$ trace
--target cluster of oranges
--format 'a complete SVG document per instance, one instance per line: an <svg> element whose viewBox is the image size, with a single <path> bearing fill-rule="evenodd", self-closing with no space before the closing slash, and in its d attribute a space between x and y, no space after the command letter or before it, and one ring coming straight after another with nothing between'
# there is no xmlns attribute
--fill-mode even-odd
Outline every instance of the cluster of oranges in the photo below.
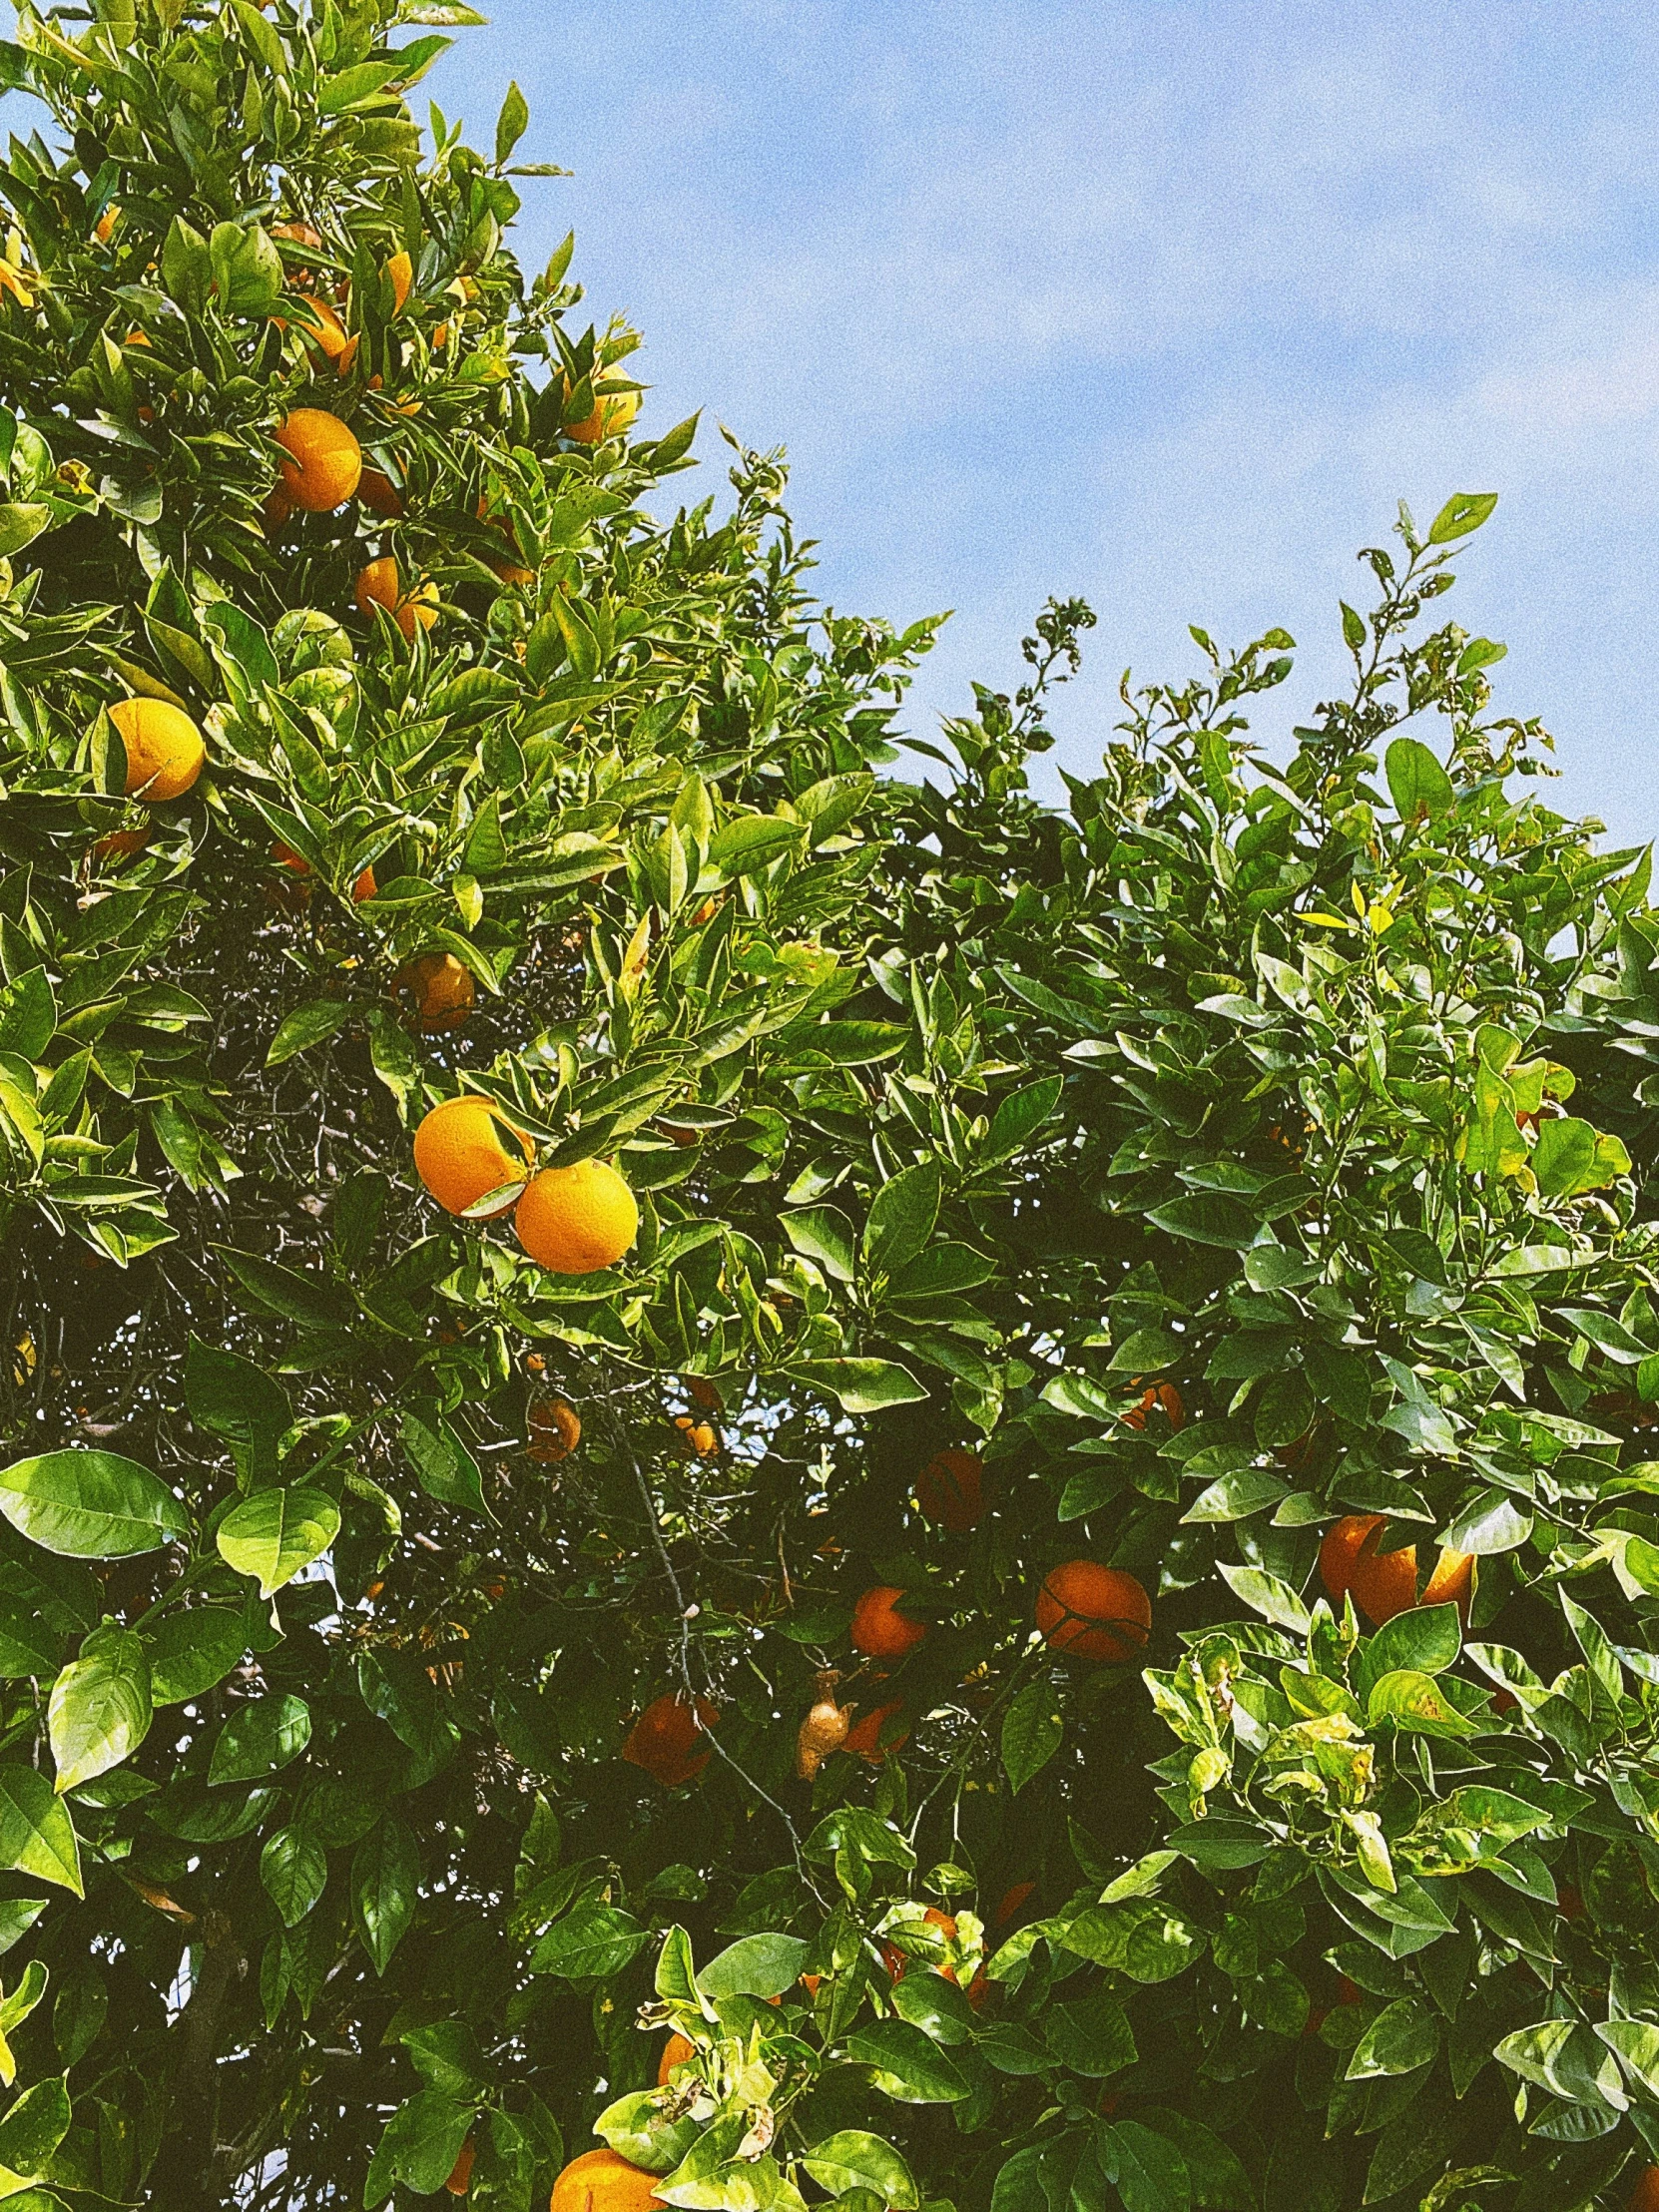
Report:
<svg viewBox="0 0 1659 2212"><path fill-rule="evenodd" d="M442 1101L425 1114L414 1137L414 1167L425 1189L448 1213L489 1220L512 1209L518 1241L530 1258L550 1272L563 1275L588 1275L615 1265L633 1245L639 1226L638 1206L625 1180L611 1165L594 1159L534 1172L534 1147L491 1100L472 1092ZM494 1192L504 1193L499 1202L479 1215L474 1211Z"/></svg>

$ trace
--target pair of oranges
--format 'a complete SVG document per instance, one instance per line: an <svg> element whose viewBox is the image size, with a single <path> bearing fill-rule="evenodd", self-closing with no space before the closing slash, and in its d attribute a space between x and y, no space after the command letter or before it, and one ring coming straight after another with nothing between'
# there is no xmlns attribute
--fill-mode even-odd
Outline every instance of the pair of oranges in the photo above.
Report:
<svg viewBox="0 0 1659 2212"><path fill-rule="evenodd" d="M513 1208L515 1231L527 1255L552 1273L586 1275L615 1265L633 1245L639 1226L638 1206L626 1182L611 1165L592 1159L535 1173L533 1147L492 1102L477 1094L464 1094L433 1107L422 1120L414 1139L414 1166L426 1190L448 1213L466 1215L492 1192L522 1185L516 1199L511 1192L484 1219Z"/></svg>

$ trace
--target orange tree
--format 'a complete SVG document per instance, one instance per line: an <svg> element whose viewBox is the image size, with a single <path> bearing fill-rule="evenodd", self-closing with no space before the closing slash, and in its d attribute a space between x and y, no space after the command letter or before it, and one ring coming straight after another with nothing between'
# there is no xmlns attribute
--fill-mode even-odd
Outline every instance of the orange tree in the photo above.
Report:
<svg viewBox="0 0 1659 2212"><path fill-rule="evenodd" d="M1027 683L947 727L940 788L887 781L893 712L928 640L817 607L773 459L739 452L730 507L655 511L695 426L644 436L631 331L582 329L566 249L528 283L507 249L525 108L511 93L486 160L434 112L426 155L403 100L464 7L101 0L95 17L24 13L0 70L51 113L0 171L0 2191L18 2205L526 2205L1022 2212L1548 2212L1659 2199L1659 1466L1643 1457L1659 1397L1650 1190L1659 941L1643 855L1603 854L1529 787L1544 733L1490 709L1491 642L1423 619L1490 500L1464 496L1367 556L1377 608L1342 611L1355 677L1275 765L1248 737L1248 703L1291 673L1282 632L1126 701L1099 773L1045 809L1025 777L1090 613L1051 603L1026 644Z"/></svg>

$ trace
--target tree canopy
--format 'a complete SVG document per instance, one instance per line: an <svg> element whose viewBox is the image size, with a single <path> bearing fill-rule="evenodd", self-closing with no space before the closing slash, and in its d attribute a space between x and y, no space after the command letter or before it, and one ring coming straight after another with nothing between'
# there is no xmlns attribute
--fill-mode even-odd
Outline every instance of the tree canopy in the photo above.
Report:
<svg viewBox="0 0 1659 2212"><path fill-rule="evenodd" d="M539 2205L563 2172L556 2212L1553 2212L1659 2199L1659 1364L1654 1187L1659 935L1648 868L1544 804L1547 734L1492 703L1497 645L1441 618L1453 559L1494 501L1464 494L1362 556L1371 606L1340 610L1353 683L1269 749L1248 719L1294 672L1283 631L1230 653L1196 629L1197 677L1124 691L1098 770L1044 803L1028 778L1094 615L1050 600L1025 643L1025 681L920 741L897 718L934 621L901 631L820 605L777 457L733 447L730 492L675 506L699 425L655 430L633 330L584 323L569 242L530 279L510 251L527 110L514 87L485 156L406 98L471 11L426 0L99 0L95 13L22 9L0 80L46 110L0 166L0 2192L23 2212L94 2206Z"/></svg>

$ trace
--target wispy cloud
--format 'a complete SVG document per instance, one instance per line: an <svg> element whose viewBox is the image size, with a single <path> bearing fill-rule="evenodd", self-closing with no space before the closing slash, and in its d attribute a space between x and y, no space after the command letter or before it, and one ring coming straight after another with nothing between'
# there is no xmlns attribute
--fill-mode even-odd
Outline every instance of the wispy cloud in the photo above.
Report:
<svg viewBox="0 0 1659 2212"><path fill-rule="evenodd" d="M1189 617L1234 636L1275 619L1328 640L1337 592L1354 590L1352 547L1385 529L1399 490L1428 505L1453 487L1498 488L1505 504L1467 563L1464 621L1510 640L1505 695L1555 720L1571 771L1562 792L1632 833L1659 821L1659 752L1645 674L1653 532L1659 517L1659 261L1651 221L1659 180L1659 27L1634 3L1490 6L1488 2L1078 0L922 0L880 11L854 0L614 0L597 35L546 37L546 0L495 0L495 30L463 44L440 95L486 122L510 72L533 97L537 153L578 169L531 217L548 244L572 220L595 303L638 315L664 421L703 405L755 442L790 445L802 522L825 541L823 579L835 598L905 616L948 603L960 611L918 694L918 714L959 706L968 676L1013 673L1019 632L1047 590L1084 590L1101 608L1093 670L1063 718L1079 763L1099 746L1121 664L1183 665ZM1328 646L1310 653L1309 686L1337 680Z"/></svg>

